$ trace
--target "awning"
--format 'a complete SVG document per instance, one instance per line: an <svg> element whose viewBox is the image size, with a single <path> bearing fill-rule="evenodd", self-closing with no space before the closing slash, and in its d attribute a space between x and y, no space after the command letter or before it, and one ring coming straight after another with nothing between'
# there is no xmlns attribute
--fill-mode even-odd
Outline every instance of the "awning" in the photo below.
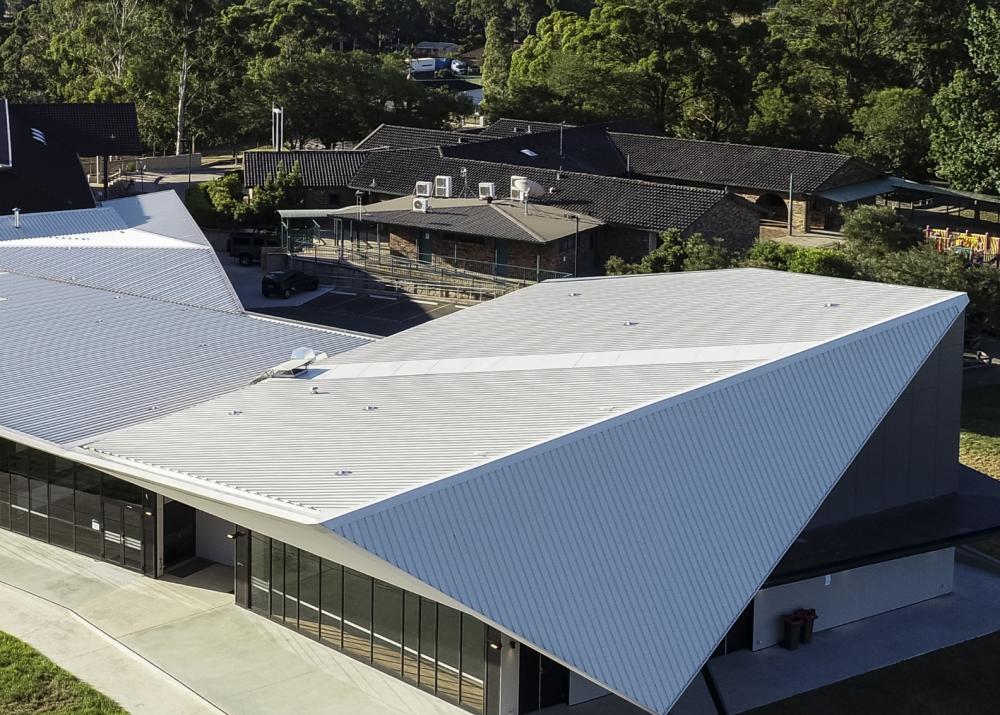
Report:
<svg viewBox="0 0 1000 715"><path fill-rule="evenodd" d="M947 197L965 205L971 205L975 203L995 205L1000 205L1000 197L984 194L956 190L946 187L912 181L898 177L891 176L864 182L835 188L821 192L817 195L839 204L851 203L881 195L904 191L921 194Z"/></svg>

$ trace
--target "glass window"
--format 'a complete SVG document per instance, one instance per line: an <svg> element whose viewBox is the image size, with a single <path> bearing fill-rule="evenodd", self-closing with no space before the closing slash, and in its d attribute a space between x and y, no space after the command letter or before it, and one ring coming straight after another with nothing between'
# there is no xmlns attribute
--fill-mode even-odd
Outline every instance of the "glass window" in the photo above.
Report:
<svg viewBox="0 0 1000 715"><path fill-rule="evenodd" d="M10 468L10 453L13 443L6 439L0 438L0 472L7 472Z"/></svg>
<svg viewBox="0 0 1000 715"><path fill-rule="evenodd" d="M100 494L101 484L100 473L93 469L81 465L76 468L76 490L75 494L76 514L76 535L75 548L78 552L97 557L102 555L102 542L101 527L103 520Z"/></svg>
<svg viewBox="0 0 1000 715"><path fill-rule="evenodd" d="M30 478L29 482L30 498L30 536L44 541L48 541L48 485L46 480Z"/></svg>
<svg viewBox="0 0 1000 715"><path fill-rule="evenodd" d="M339 650L343 647L342 640L343 567L338 564L323 559L321 563L321 600L322 604L321 619L321 638L324 643Z"/></svg>
<svg viewBox="0 0 1000 715"><path fill-rule="evenodd" d="M344 651L354 657L367 661L371 660L372 590L372 578L346 568L344 572Z"/></svg>
<svg viewBox="0 0 1000 715"><path fill-rule="evenodd" d="M319 638L320 592L320 569L319 558L302 550L299 556L299 630L313 638Z"/></svg>
<svg viewBox="0 0 1000 715"><path fill-rule="evenodd" d="M23 444L13 442L10 455L10 471L24 476L28 476L30 469L30 455L31 449Z"/></svg>
<svg viewBox="0 0 1000 715"><path fill-rule="evenodd" d="M412 684L418 684L420 619L420 598L415 594L405 591L404 597L403 632L403 679Z"/></svg>
<svg viewBox="0 0 1000 715"><path fill-rule="evenodd" d="M13 531L23 534L28 534L29 508L29 480L23 476L11 474L11 518Z"/></svg>
<svg viewBox="0 0 1000 715"><path fill-rule="evenodd" d="M142 491L140 487L126 481L105 475L103 475L103 493L105 498L115 499L121 501L132 504L141 505L142 501L141 497Z"/></svg>
<svg viewBox="0 0 1000 715"><path fill-rule="evenodd" d="M374 585L373 610L373 663L379 668L397 677L401 677L403 610L403 591L397 587L375 580Z"/></svg>
<svg viewBox="0 0 1000 715"><path fill-rule="evenodd" d="M5 471L0 470L0 528L10 529L10 479L9 474ZM2 449L2 443L0 443L0 449Z"/></svg>
<svg viewBox="0 0 1000 715"><path fill-rule="evenodd" d="M284 618L286 625L292 628L297 628L298 614L298 549L285 544L285 601Z"/></svg>
<svg viewBox="0 0 1000 715"><path fill-rule="evenodd" d="M103 507L104 519L102 524L103 534L104 558L115 563L123 564L123 541L122 506L116 502L104 502Z"/></svg>
<svg viewBox="0 0 1000 715"><path fill-rule="evenodd" d="M285 599L284 588L284 543L271 539L271 616L277 620L283 620Z"/></svg>
<svg viewBox="0 0 1000 715"><path fill-rule="evenodd" d="M268 615L270 607L269 601L270 589L270 539L253 532L251 536L250 575L250 606L252 610L262 615Z"/></svg>
<svg viewBox="0 0 1000 715"><path fill-rule="evenodd" d="M458 611L439 604L438 609L437 655L438 662L437 675L437 692L438 696L455 703L459 702L460 639L461 635L461 617Z"/></svg>
<svg viewBox="0 0 1000 715"><path fill-rule="evenodd" d="M485 624L466 614L462 614L461 677L461 704L476 713L482 713L485 706L484 702L486 669L486 643Z"/></svg>
<svg viewBox="0 0 1000 715"><path fill-rule="evenodd" d="M74 548L74 524L75 520L74 511L75 507L74 490L74 467L73 462L54 456L49 487L49 542L70 549Z"/></svg>
<svg viewBox="0 0 1000 715"><path fill-rule="evenodd" d="M47 481L49 477L52 457L49 453L34 449L28 451L29 464L28 469L28 476L41 480Z"/></svg>
<svg viewBox="0 0 1000 715"><path fill-rule="evenodd" d="M437 622L437 603L421 597L420 602L420 650L419 685L422 689L432 692L436 692L436 664Z"/></svg>

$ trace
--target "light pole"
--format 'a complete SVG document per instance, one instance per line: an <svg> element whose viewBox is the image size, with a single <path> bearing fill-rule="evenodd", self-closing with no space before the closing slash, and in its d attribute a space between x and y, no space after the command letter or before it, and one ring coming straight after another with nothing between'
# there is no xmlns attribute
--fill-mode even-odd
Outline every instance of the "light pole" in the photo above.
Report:
<svg viewBox="0 0 1000 715"><path fill-rule="evenodd" d="M190 191L192 180L192 140L188 138L186 139L181 139L181 149L187 153L188 159L188 172L186 189L185 194L185 204L188 204Z"/></svg>
<svg viewBox="0 0 1000 715"><path fill-rule="evenodd" d="M573 276L577 278L578 272L579 239L579 230L580 216L577 214L566 214L565 217L573 219L575 222L574 249Z"/></svg>

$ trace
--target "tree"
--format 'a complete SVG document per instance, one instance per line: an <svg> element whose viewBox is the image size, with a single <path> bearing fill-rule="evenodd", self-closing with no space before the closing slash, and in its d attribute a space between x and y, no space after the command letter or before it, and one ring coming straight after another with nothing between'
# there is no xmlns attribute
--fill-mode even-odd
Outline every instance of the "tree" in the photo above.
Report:
<svg viewBox="0 0 1000 715"><path fill-rule="evenodd" d="M697 233L685 238L676 228L661 232L659 245L636 263L629 263L620 257L613 256L605 263L605 272L609 275L616 275L673 272L697 270L711 270L732 267L734 257L719 238L708 239Z"/></svg>
<svg viewBox="0 0 1000 715"><path fill-rule="evenodd" d="M850 278L854 276L856 271L848 255L840 250L829 248L817 248L803 247L769 241L758 241L748 253L743 263L744 266L835 277Z"/></svg>
<svg viewBox="0 0 1000 715"><path fill-rule="evenodd" d="M838 151L856 156L890 173L916 178L923 178L927 173L928 154L930 147L930 133L926 126L931 107L931 100L919 89L892 88L869 93L863 106L854 112L852 119L854 134L841 140L837 146Z"/></svg>
<svg viewBox="0 0 1000 715"><path fill-rule="evenodd" d="M919 229L906 223L892 208L879 206L865 205L848 212L845 216L842 231L848 251L858 255L873 255L880 256L887 253L904 251L919 245L923 239L923 234Z"/></svg>
<svg viewBox="0 0 1000 715"><path fill-rule="evenodd" d="M1000 87L1000 43L997 39L1000 28L1000 13L994 8L980 10L973 8L970 19L971 36L969 51L974 67L956 73L952 81L938 92L933 101L934 112L928 123L930 129L931 157L936 163L938 174L960 189L993 193L1000 191Z"/></svg>
<svg viewBox="0 0 1000 715"><path fill-rule="evenodd" d="M482 82L484 94L484 102L488 103L504 97L507 91L508 76L510 72L513 39L509 32L499 17L495 16L489 20L486 29L486 42L484 50L482 65Z"/></svg>

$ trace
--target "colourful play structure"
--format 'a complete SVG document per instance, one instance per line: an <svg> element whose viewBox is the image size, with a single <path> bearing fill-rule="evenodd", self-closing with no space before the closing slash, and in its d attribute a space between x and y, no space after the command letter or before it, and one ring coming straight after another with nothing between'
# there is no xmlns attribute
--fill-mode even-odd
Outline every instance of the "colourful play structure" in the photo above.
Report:
<svg viewBox="0 0 1000 715"><path fill-rule="evenodd" d="M951 252L961 255L971 262L978 264L991 264L1000 266L1000 236L987 233L975 233L967 231L960 232L949 229L937 229L927 226L924 232L928 240L934 240L937 252Z"/></svg>

